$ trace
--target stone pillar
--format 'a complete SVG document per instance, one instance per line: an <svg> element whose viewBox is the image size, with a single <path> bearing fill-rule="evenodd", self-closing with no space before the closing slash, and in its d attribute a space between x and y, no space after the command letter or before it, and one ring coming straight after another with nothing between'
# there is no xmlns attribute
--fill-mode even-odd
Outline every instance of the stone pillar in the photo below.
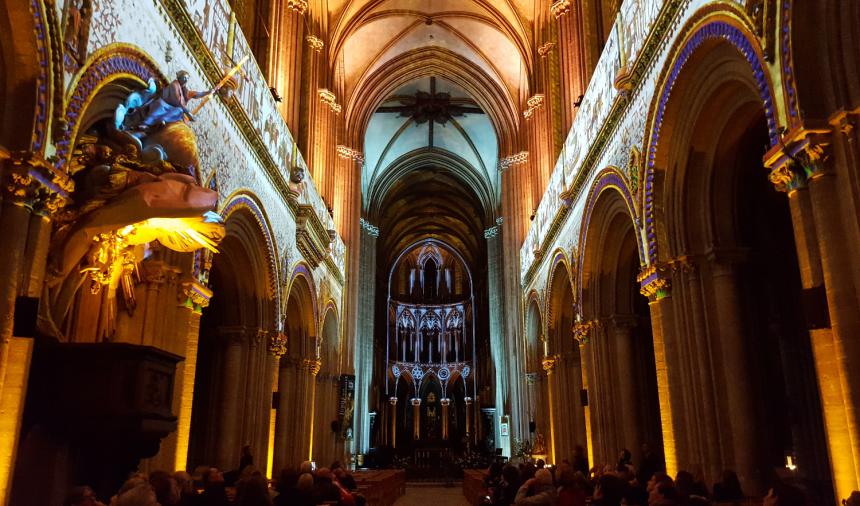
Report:
<svg viewBox="0 0 860 506"><path fill-rule="evenodd" d="M620 423L620 435L624 440L619 442L621 446L630 450L635 458L639 453L641 435L639 430L640 424L640 409L641 398L638 391L637 379L633 373L636 366L632 339L632 330L636 323L635 315L613 315L607 322L607 337L611 342L611 346L614 350L615 371L612 375L618 383L619 400L616 406L615 415Z"/></svg>
<svg viewBox="0 0 860 506"><path fill-rule="evenodd" d="M759 468L757 460L761 454L757 434L760 427L755 421L756 406L750 387L751 382L748 364L748 355L742 321L740 294L735 263L738 259L728 255L711 255L712 280L714 295L714 307L718 328L727 404L724 408L730 423L733 460L733 468L744 485L744 489L759 495L766 492L763 488L763 470Z"/></svg>
<svg viewBox="0 0 860 506"><path fill-rule="evenodd" d="M396 448L397 420L397 397L389 397L390 413L390 436L391 440L390 443L392 448Z"/></svg>
<svg viewBox="0 0 860 506"><path fill-rule="evenodd" d="M420 439L420 412L421 398L412 398L411 403L413 411L413 439L418 440ZM467 435L468 433L468 420L467 422ZM467 412L467 421L469 417Z"/></svg>
<svg viewBox="0 0 860 506"><path fill-rule="evenodd" d="M369 414L370 408L368 398L371 387L374 357L374 308L372 303L359 303L357 313L357 334L355 338L355 372L356 378L354 424L355 430L356 452L363 454L370 449L370 423ZM376 245L379 229L361 218L360 256L361 268L358 274L359 292L358 297L359 301L373 301L376 285Z"/></svg>
<svg viewBox="0 0 860 506"><path fill-rule="evenodd" d="M638 278L641 288L641 293L648 298L651 315L658 397L659 402L664 456L667 474L675 477L679 468L678 453L676 436L678 431L678 418L674 410L681 410L681 384L676 370L677 364L676 336L674 332L674 321L672 315L672 305L669 299L670 291L669 281L661 267L649 266L644 269Z"/></svg>
<svg viewBox="0 0 860 506"><path fill-rule="evenodd" d="M302 461L295 462L299 454L297 449L298 441L297 432L299 424L299 416L303 408L298 405L299 391L299 364L297 360L286 356L280 359L278 377L278 404L276 416L273 464L274 472L278 473L288 465L296 465Z"/></svg>
<svg viewBox="0 0 860 506"><path fill-rule="evenodd" d="M832 473L837 499L846 497L860 486L860 412L860 373L851 359L860 355L860 319L853 273L854 260L839 205L843 198L840 190L846 183L838 178L857 172L856 164L849 161L852 155L831 147L831 136L857 156L855 143L841 141L854 127L842 128L838 117L833 122L837 128L830 136L821 131L795 130L784 140L784 144L766 156L766 165L771 169L770 178L778 190L788 193L803 288L812 292L823 288L830 325L810 330L810 335L822 407Z"/></svg>
<svg viewBox="0 0 860 506"><path fill-rule="evenodd" d="M467 439L472 433L472 409L473 399L467 396L464 398L465 406L466 430Z"/></svg>
<svg viewBox="0 0 860 506"><path fill-rule="evenodd" d="M273 395L276 390L280 393L276 380L280 360L287 350L287 339L285 334L276 331L268 332L262 402L260 406L261 424L262 429L259 443L264 450L257 457L257 467L264 471L268 471L267 476L272 477L277 476L281 469L274 467L274 437L276 430L277 411L272 408ZM273 427L273 415L275 423Z"/></svg>
<svg viewBox="0 0 860 506"><path fill-rule="evenodd" d="M547 376L547 384L549 431L549 453L550 463L556 463L556 457L555 451L556 445L556 419L557 415L561 414L561 407L558 402L557 396L558 388L557 381L559 376L552 374L556 365L557 358L553 356L543 357L542 366Z"/></svg>
<svg viewBox="0 0 860 506"><path fill-rule="evenodd" d="M440 402L441 406L442 426L442 440L448 440L449 436L449 413L450 398L443 398Z"/></svg>
<svg viewBox="0 0 860 506"><path fill-rule="evenodd" d="M509 439L503 442L500 430L500 418L505 412L505 401L509 394L509 380L506 373L509 369L509 361L504 342L505 325L504 318L503 261L502 242L499 236L501 229L501 220L499 219L496 225L485 230L484 235L487 241L490 335L490 348L494 371L495 384L494 388L496 409L493 423L494 439L503 450L503 454L510 456L510 446Z"/></svg>
<svg viewBox="0 0 860 506"><path fill-rule="evenodd" d="M317 358L313 359L305 359L303 365L304 370L301 376L302 380L302 400L300 407L304 412L301 418L302 428L297 434L302 442L300 448L302 459L311 460L313 455L313 448L316 411L317 407L315 402L316 382L317 376L320 371L321 365L320 359ZM314 336L310 339L316 339Z"/></svg>
<svg viewBox="0 0 860 506"><path fill-rule="evenodd" d="M223 356L223 368L221 372L221 393L218 414L219 418L218 437L216 448L216 467L227 470L233 469L238 465L240 451L242 443L240 436L243 407L240 401L242 358L242 345L245 338L245 329L241 327L222 327L219 331L223 344L222 352Z"/></svg>
<svg viewBox="0 0 860 506"><path fill-rule="evenodd" d="M590 382L589 377L591 373L592 369L590 337L594 330L594 323L590 321L583 321L579 317L572 330L574 338L578 344L580 353L581 375L581 384L586 396L586 402L583 408L584 429L586 437L585 445L590 465L595 465L595 445L593 433L591 414L591 392L589 388Z"/></svg>

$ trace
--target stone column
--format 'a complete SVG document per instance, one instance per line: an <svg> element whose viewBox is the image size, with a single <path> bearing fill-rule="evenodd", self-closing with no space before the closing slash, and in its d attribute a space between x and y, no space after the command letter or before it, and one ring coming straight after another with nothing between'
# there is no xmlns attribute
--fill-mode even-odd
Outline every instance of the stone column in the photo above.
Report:
<svg viewBox="0 0 860 506"><path fill-rule="evenodd" d="M778 190L788 193L803 288L812 292L824 289L829 325L809 330L814 357L835 491L838 499L846 497L860 485L860 427L858 423L860 404L860 373L850 359L860 354L860 326L858 322L858 302L852 274L854 262L846 236L839 204L841 200L839 176L856 172L840 150L831 151L830 137L822 132L805 130L801 128L778 149L767 156L766 165L771 169L770 178ZM838 141L845 133L844 129L833 134Z"/></svg>
<svg viewBox="0 0 860 506"><path fill-rule="evenodd" d="M263 450L260 455L256 456L258 469L267 470L269 477L275 477L282 470L269 464L270 460L274 464L274 437L276 430L276 422L273 427L273 416L277 419L276 412L272 407L273 396L275 391L281 392L275 382L280 359L287 352L287 339L285 334L276 331L268 332L265 362L264 384L262 402L259 407L261 424L262 429L260 438L258 443Z"/></svg>
<svg viewBox="0 0 860 506"><path fill-rule="evenodd" d="M278 406L276 416L273 464L274 472L278 473L288 465L297 465L296 458L299 452L296 448L298 443L298 430L300 412L305 408L298 406L299 390L300 386L298 381L299 373L299 362L295 359L286 356L280 359L278 377Z"/></svg>
<svg viewBox="0 0 860 506"><path fill-rule="evenodd" d="M298 434L300 441L304 441L300 447L301 454L301 458L311 460L313 455L313 448L316 411L317 407L315 402L316 380L321 368L321 362L319 358L305 360L303 364L304 370L301 376L303 385L303 395L300 407L305 411L301 417L302 427ZM316 339L314 336L310 339Z"/></svg>
<svg viewBox="0 0 860 506"><path fill-rule="evenodd" d="M495 440L502 449L505 455L510 455L510 443L502 440L500 430L500 418L505 412L505 399L509 396L508 378L506 373L509 369L509 362L508 355L505 350L504 335L505 331L504 320L503 263L502 241L499 236L501 229L501 218L496 225L485 230L484 235L487 242L490 333L490 348L494 369L495 385L494 389L496 410L492 429L495 435Z"/></svg>
<svg viewBox="0 0 860 506"><path fill-rule="evenodd" d="M444 398L440 400L441 407L442 425L442 440L448 440L449 436L449 413L450 398Z"/></svg>
<svg viewBox="0 0 860 506"><path fill-rule="evenodd" d="M644 269L638 278L641 288L641 293L649 299L655 360L655 365L663 444L663 452L668 476L675 476L679 468L679 462L676 436L678 432L678 417L675 410L682 411L680 390L682 385L677 370L677 354L671 303L669 299L670 291L669 281L663 269L656 266L649 266Z"/></svg>
<svg viewBox="0 0 860 506"><path fill-rule="evenodd" d="M420 439L420 412L421 398L412 398L411 403L413 411L413 439L418 440ZM467 412L467 421L469 417ZM467 428L468 426L468 420L467 422ZM468 433L468 427L467 429L467 435Z"/></svg>
<svg viewBox="0 0 860 506"><path fill-rule="evenodd" d="M369 414L370 408L368 398L371 387L374 357L374 308L372 303L359 303L357 313L357 334L355 338L355 371L356 379L354 419L355 429L356 453L367 453L370 447L370 425ZM361 218L360 256L361 268L358 274L359 292L358 297L359 301L373 301L376 285L376 245L379 229Z"/></svg>
<svg viewBox="0 0 860 506"><path fill-rule="evenodd" d="M562 413L557 399L558 385L557 386L558 375L553 374L557 359L555 356L548 356L543 358L542 362L542 366L547 376L547 385L549 430L549 458L551 463L556 463L556 456L555 452L556 444L556 416Z"/></svg>
<svg viewBox="0 0 860 506"><path fill-rule="evenodd" d="M222 339L223 369L221 373L221 395L218 413L220 419L216 449L216 466L221 469L234 469L239 461L239 455L242 443L240 439L241 419L243 408L240 397L240 383L242 364L242 345L245 338L245 329L241 327L223 327L218 330Z"/></svg>
<svg viewBox="0 0 860 506"><path fill-rule="evenodd" d="M392 448L396 448L397 420L397 397L389 397L390 413L390 435L391 439L390 443Z"/></svg>
<svg viewBox="0 0 860 506"><path fill-rule="evenodd" d="M637 389L637 379L633 373L636 366L632 338L632 331L637 322L635 316L629 315L614 315L607 320L607 337L611 342L611 346L614 350L615 371L612 375L618 383L619 400L620 406L616 405L615 415L618 419L621 430L619 436L623 436L621 446L630 450L634 457L638 456L641 436L639 431L641 398Z"/></svg>
<svg viewBox="0 0 860 506"><path fill-rule="evenodd" d="M580 353L581 375L581 382L582 388L587 397L587 401L583 407L583 411L584 429L586 437L586 448L590 465L594 466L595 460L595 444L594 440L591 416L591 392L589 388L590 382L589 377L593 369L591 355L590 337L594 330L594 323L590 321L583 321L579 317L573 328L573 335L578 344Z"/></svg>

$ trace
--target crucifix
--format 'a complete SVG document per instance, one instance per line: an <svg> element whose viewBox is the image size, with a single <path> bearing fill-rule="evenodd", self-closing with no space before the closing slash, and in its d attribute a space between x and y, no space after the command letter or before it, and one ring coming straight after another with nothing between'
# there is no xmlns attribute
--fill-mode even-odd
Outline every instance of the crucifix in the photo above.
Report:
<svg viewBox="0 0 860 506"><path fill-rule="evenodd" d="M430 77L430 93L420 90L413 96L394 96L402 105L390 106L381 106L375 111L381 113L398 113L402 117L411 117L417 126L429 121L428 137L428 146L434 147L434 123L445 125L449 119L469 113L474 114L482 114L484 113L471 98L452 98L448 92L436 92L436 77Z"/></svg>

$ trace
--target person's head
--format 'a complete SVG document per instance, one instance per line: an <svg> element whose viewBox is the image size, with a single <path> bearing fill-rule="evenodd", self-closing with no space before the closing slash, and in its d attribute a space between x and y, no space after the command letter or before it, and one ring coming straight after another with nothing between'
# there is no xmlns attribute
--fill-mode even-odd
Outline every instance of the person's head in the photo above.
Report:
<svg viewBox="0 0 860 506"><path fill-rule="evenodd" d="M193 493L194 490L192 477L188 472L184 471L177 471L173 473L173 477L176 482L178 487L181 494L189 493Z"/></svg>
<svg viewBox="0 0 860 506"><path fill-rule="evenodd" d="M538 459L535 464L538 469L542 469L545 468L546 464L544 460L542 459Z"/></svg>
<svg viewBox="0 0 860 506"><path fill-rule="evenodd" d="M242 447L242 456L245 457L251 456L251 446L247 444Z"/></svg>
<svg viewBox="0 0 860 506"><path fill-rule="evenodd" d="M668 501L675 501L677 497L677 493L670 477L669 479L660 481L652 490L649 494L648 501L648 505Z"/></svg>
<svg viewBox="0 0 860 506"><path fill-rule="evenodd" d="M628 449L624 448L619 452L619 462L622 463L626 464L630 462L632 457L631 453Z"/></svg>
<svg viewBox="0 0 860 506"><path fill-rule="evenodd" d="M296 487L296 485L300 475L293 467L289 467L282 470L277 480L277 490L282 493L288 489Z"/></svg>
<svg viewBox="0 0 860 506"><path fill-rule="evenodd" d="M735 472L731 470L724 470L722 474L722 484L726 491L730 492L737 495L742 495L741 486L740 482Z"/></svg>
<svg viewBox="0 0 860 506"><path fill-rule="evenodd" d="M540 485L545 486L553 486L553 477L551 473L547 468L541 468L536 471L534 478Z"/></svg>
<svg viewBox="0 0 860 506"><path fill-rule="evenodd" d="M534 477L537 469L534 465L535 464L527 463L520 469L520 477L523 482L528 480Z"/></svg>
<svg viewBox="0 0 860 506"><path fill-rule="evenodd" d="M210 467L203 475L203 484L204 488L208 488L212 486L222 486L224 483L224 477L220 470L214 467Z"/></svg>
<svg viewBox="0 0 860 506"><path fill-rule="evenodd" d="M333 475L330 469L324 467L318 469L315 474L315 479L324 482L332 482L333 478Z"/></svg>
<svg viewBox="0 0 860 506"><path fill-rule="evenodd" d="M190 76L188 72L184 70L180 70L177 74L177 80L181 85L185 85L188 81Z"/></svg>
<svg viewBox="0 0 860 506"><path fill-rule="evenodd" d="M501 476L503 465L501 462L495 461L491 463L488 469L488 474L491 479L496 478Z"/></svg>
<svg viewBox="0 0 860 506"><path fill-rule="evenodd" d="M860 506L860 491L853 491L849 497L842 500L843 506Z"/></svg>
<svg viewBox="0 0 860 506"><path fill-rule="evenodd" d="M672 484L672 479L667 475L663 472L654 473L647 483L646 489L650 494L659 484L667 482Z"/></svg>
<svg viewBox="0 0 860 506"><path fill-rule="evenodd" d="M770 490L764 501L764 506L804 506L807 502L804 492L799 488L778 480Z"/></svg>
<svg viewBox="0 0 860 506"><path fill-rule="evenodd" d="M679 497L687 497L692 494L695 481L693 475L687 471L682 470L677 473L675 480L675 484L677 491Z"/></svg>
<svg viewBox="0 0 860 506"><path fill-rule="evenodd" d="M79 486L71 489L66 496L64 503L64 506L95 506L97 503L97 498L93 490L88 486Z"/></svg>
<svg viewBox="0 0 860 506"><path fill-rule="evenodd" d="M518 468L510 464L503 466L502 473L502 477L504 481L510 485L518 486L520 482L520 474Z"/></svg>
<svg viewBox="0 0 860 506"><path fill-rule="evenodd" d="M115 506L159 506L155 493L152 488L148 483L141 483L123 492L116 497Z"/></svg>
<svg viewBox="0 0 860 506"><path fill-rule="evenodd" d="M237 506L263 506L272 504L268 491L268 484L266 479L260 474L255 474L247 478L240 480L237 485L236 498L236 502Z"/></svg>
<svg viewBox="0 0 860 506"><path fill-rule="evenodd" d="M313 473L313 467L311 461L305 461L301 463L299 472L302 474L307 473Z"/></svg>
<svg viewBox="0 0 860 506"><path fill-rule="evenodd" d="M559 465L556 471L556 481L559 486L565 487L569 487L574 485L575 472L571 466L568 463L564 462Z"/></svg>
<svg viewBox="0 0 860 506"><path fill-rule="evenodd" d="M302 473L299 477L296 486L297 490L305 492L309 491L313 488L314 482L314 478L312 474L308 473Z"/></svg>
<svg viewBox="0 0 860 506"><path fill-rule="evenodd" d="M149 478L149 483L155 492L157 501L163 506L172 506L179 503L180 497L180 489L175 479L168 472L157 470L150 473Z"/></svg>
<svg viewBox="0 0 860 506"><path fill-rule="evenodd" d="M337 460L333 462L329 467L332 471L334 471L343 467L341 462L338 460Z"/></svg>

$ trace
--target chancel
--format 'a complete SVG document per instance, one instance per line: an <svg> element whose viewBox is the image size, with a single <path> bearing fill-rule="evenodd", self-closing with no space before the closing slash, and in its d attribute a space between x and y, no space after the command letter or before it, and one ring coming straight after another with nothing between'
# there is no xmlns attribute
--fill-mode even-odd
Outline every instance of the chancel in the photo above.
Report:
<svg viewBox="0 0 860 506"><path fill-rule="evenodd" d="M860 506L860 20L856 0L0 0L0 458L0 506L130 506L506 504L584 505L800 504Z"/></svg>

